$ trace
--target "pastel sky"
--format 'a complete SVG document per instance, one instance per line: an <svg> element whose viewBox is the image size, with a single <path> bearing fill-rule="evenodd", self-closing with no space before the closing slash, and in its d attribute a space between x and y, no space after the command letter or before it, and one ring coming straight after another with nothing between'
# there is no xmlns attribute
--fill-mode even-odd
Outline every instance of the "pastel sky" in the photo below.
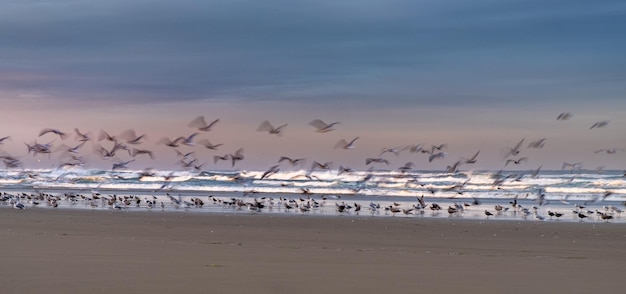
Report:
<svg viewBox="0 0 626 294"><path fill-rule="evenodd" d="M236 164L238 169L264 169L276 164L280 156L309 159L305 169L315 160L364 170L366 157L379 157L382 149L416 144L431 145L447 144L447 157L429 162L425 154L382 155L391 162L375 168L394 169L410 161L415 163L415 168L439 170L481 150L477 163L460 169L503 169L505 150L525 138L520 155L529 159L506 169L560 169L564 162L582 162L586 168L626 169L626 123L626 1L445 0L415 1L326 0L300 1L111 0L107 1L75 0L0 0L0 137L11 136L1 147L4 152L21 159L26 167L56 167L61 161L57 155L32 157L23 143L44 143L76 145L73 128L96 135L102 130L115 134L130 128L149 137L141 148L155 151L156 160L139 157L129 167L180 168L173 149L156 143L159 139L190 135L195 131L186 124L201 114L208 120L220 119L214 130L197 136L223 145L216 151L184 145L182 152L196 151L197 163L207 162L202 169L231 169L229 163L213 163L213 157L244 148L245 160ZM86 166L109 168L114 160L100 160L89 142L81 152L88 162ZM289 124L281 137L255 131L264 119L275 125ZM323 134L317 133L308 123L318 118L328 122L340 122L335 131ZM39 131L50 126L72 134L65 142L50 134L38 137ZM332 149L337 140L358 137L353 150ZM527 149L528 142L547 137L545 148ZM556 121L556 117L564 111L575 114L569 121ZM610 121L606 127L589 129L597 121ZM593 151L616 148L616 155ZM120 154L118 160L130 160L129 154Z"/></svg>

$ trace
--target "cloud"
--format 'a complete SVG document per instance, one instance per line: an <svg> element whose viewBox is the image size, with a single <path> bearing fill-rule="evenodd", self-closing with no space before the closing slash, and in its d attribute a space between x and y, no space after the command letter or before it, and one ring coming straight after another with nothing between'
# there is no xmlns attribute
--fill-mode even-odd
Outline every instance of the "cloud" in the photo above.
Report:
<svg viewBox="0 0 626 294"><path fill-rule="evenodd" d="M39 91L60 99L131 100L135 103L232 97L254 100L305 100L368 99L374 105L381 104L380 97L401 104L436 105L453 101L491 104L518 100L520 96L543 101L542 95L573 97L571 91L564 91L561 96L555 88L572 79L577 82L565 85L574 89L595 88L598 80L613 92L623 91L626 74L623 52L626 46L621 36L626 26L626 6L619 1L504 1L323 1L158 1L78 1L14 1L2 4L0 12L0 50L8 57L1 62L0 76L16 73L34 78L7 83L0 78L0 86L17 90ZM552 85L527 88L531 80L539 80Z"/></svg>

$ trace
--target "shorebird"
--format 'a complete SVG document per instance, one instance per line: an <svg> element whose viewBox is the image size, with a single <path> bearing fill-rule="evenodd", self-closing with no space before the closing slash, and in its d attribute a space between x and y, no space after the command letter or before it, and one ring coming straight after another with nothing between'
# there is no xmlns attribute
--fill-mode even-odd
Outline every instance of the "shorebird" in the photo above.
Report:
<svg viewBox="0 0 626 294"><path fill-rule="evenodd" d="M354 171L352 168L341 166L339 166L338 170L337 175L340 175L344 173L350 173Z"/></svg>
<svg viewBox="0 0 626 294"><path fill-rule="evenodd" d="M132 157L136 157L138 155L144 154L148 155L151 159L154 159L154 156L152 151L144 149L140 149L134 148L132 150Z"/></svg>
<svg viewBox="0 0 626 294"><path fill-rule="evenodd" d="M573 115L574 114L567 112L563 112L565 113L562 113L557 116L557 120L569 120Z"/></svg>
<svg viewBox="0 0 626 294"><path fill-rule="evenodd" d="M328 162L324 163L323 164L316 161L315 160L312 164L310 171L311 172L315 170L315 169L330 170L331 168L332 162Z"/></svg>
<svg viewBox="0 0 626 294"><path fill-rule="evenodd" d="M214 163L216 163L221 160L228 161L230 159L230 155L228 154L226 154L222 156L215 155L213 158L214 159Z"/></svg>
<svg viewBox="0 0 626 294"><path fill-rule="evenodd" d="M512 159L508 159L505 164L506 167L509 163L513 163L517 165L525 161L527 161L527 157L522 157L516 160Z"/></svg>
<svg viewBox="0 0 626 294"><path fill-rule="evenodd" d="M232 166L233 168L238 160L239 161L240 161L244 159L244 157L243 153L244 149L243 148L239 148L234 154L230 154L230 158Z"/></svg>
<svg viewBox="0 0 626 294"><path fill-rule="evenodd" d="M271 167L268 170L263 173L260 179L262 180L268 177L273 174L277 173L279 170L279 165L275 165Z"/></svg>
<svg viewBox="0 0 626 294"><path fill-rule="evenodd" d="M23 204L18 201L14 201L13 204L13 208L16 209L21 210L25 209L25 208L24 204Z"/></svg>
<svg viewBox="0 0 626 294"><path fill-rule="evenodd" d="M442 159L448 154L445 152L440 152L438 153L434 153L429 156L429 162L431 162L436 159Z"/></svg>
<svg viewBox="0 0 626 294"><path fill-rule="evenodd" d="M609 123L609 121L600 121L595 123L588 129L590 130L595 128L599 128L606 127Z"/></svg>
<svg viewBox="0 0 626 294"><path fill-rule="evenodd" d="M131 160L122 162L114 163L113 162L112 169L113 170L121 169L125 168L128 168L127 165L132 162L136 160L134 159Z"/></svg>
<svg viewBox="0 0 626 294"><path fill-rule="evenodd" d="M90 141L91 139L91 134L89 133L84 133L80 132L78 128L75 128L74 130L76 134L76 140L81 141Z"/></svg>
<svg viewBox="0 0 626 294"><path fill-rule="evenodd" d="M548 138L542 138L536 141L532 141L530 144L529 142L528 148L534 148L536 149L543 148L547 139Z"/></svg>
<svg viewBox="0 0 626 294"><path fill-rule="evenodd" d="M465 160L464 163L469 164L473 164L477 162L476 159L480 152L480 150L478 151L470 158Z"/></svg>
<svg viewBox="0 0 626 294"><path fill-rule="evenodd" d="M218 150L216 149L224 144L213 144L207 139L202 139L198 141L198 144L205 147L206 148L212 150Z"/></svg>
<svg viewBox="0 0 626 294"><path fill-rule="evenodd" d="M356 137L349 142L344 139L342 139L339 141L334 145L334 149L340 148L348 150L349 149L354 149L354 144L357 139L359 139L359 137Z"/></svg>
<svg viewBox="0 0 626 294"><path fill-rule="evenodd" d="M488 218L494 214L490 212L491 211L485 210L484 213L487 217Z"/></svg>
<svg viewBox="0 0 626 294"><path fill-rule="evenodd" d="M101 130L100 134L99 132L98 141L100 141L105 140L114 142L118 140L117 139L116 137L109 134L106 131L102 130Z"/></svg>
<svg viewBox="0 0 626 294"><path fill-rule="evenodd" d="M194 146L195 144L193 141L193 139L200 133L194 133L186 137L180 137L177 139L175 140L180 140L181 144L189 146Z"/></svg>
<svg viewBox="0 0 626 294"><path fill-rule="evenodd" d="M505 158L509 157L510 156L515 156L519 154L520 152L520 150L519 150L525 139L523 139L517 143L514 147L508 149L504 157Z"/></svg>
<svg viewBox="0 0 626 294"><path fill-rule="evenodd" d="M295 166L296 166L301 163L302 163L306 160L305 158L301 158L293 159L289 157L283 156L281 156L278 161L278 163L281 163L283 161L287 161L290 165Z"/></svg>
<svg viewBox="0 0 626 294"><path fill-rule="evenodd" d="M367 158L366 161L366 165L369 165L371 163L384 163L388 165L389 165L389 161L385 159L381 158Z"/></svg>
<svg viewBox="0 0 626 294"><path fill-rule="evenodd" d="M134 130L130 129L128 129L117 136L127 141L125 142L129 144L135 145L143 143L142 139L146 139L146 135L144 134L137 136Z"/></svg>
<svg viewBox="0 0 626 294"><path fill-rule="evenodd" d="M324 133L329 132L334 130L334 128L332 128L336 125L340 123L339 122L335 122L328 124L319 119L316 119L312 121L308 124L316 128L316 132Z"/></svg>
<svg viewBox="0 0 626 294"><path fill-rule="evenodd" d="M201 131L210 131L217 122L219 122L219 119L216 119L209 124L206 123L204 116L199 116L192 120L187 126L195 128Z"/></svg>
<svg viewBox="0 0 626 294"><path fill-rule="evenodd" d="M169 147L171 147L175 148L180 146L180 141L184 139L184 137L179 137L172 140L168 138L164 137L156 142L158 144L163 144Z"/></svg>
<svg viewBox="0 0 626 294"><path fill-rule="evenodd" d="M625 151L626 149L622 148L610 148L606 149L599 149L593 152L596 154L601 153L611 154L615 154L619 151Z"/></svg>
<svg viewBox="0 0 626 294"><path fill-rule="evenodd" d="M414 163L412 162L407 162L402 166L397 169L401 171L399 172L405 173L413 169Z"/></svg>
<svg viewBox="0 0 626 294"><path fill-rule="evenodd" d="M564 162L562 166L562 170L568 169L573 172L574 170L578 170L582 169L582 164L581 162L575 163L570 163Z"/></svg>
<svg viewBox="0 0 626 294"><path fill-rule="evenodd" d="M257 129L260 132L267 131L269 134L282 135L283 130L287 125L288 124L284 124L275 128L272 124L268 123L270 122L266 120L261 123Z"/></svg>
<svg viewBox="0 0 626 294"><path fill-rule="evenodd" d="M4 143L4 141L7 141L5 140L10 139L10 136L6 136L1 138L0 139L0 145Z"/></svg>
<svg viewBox="0 0 626 294"><path fill-rule="evenodd" d="M39 136L40 137L48 133L53 133L57 135L63 140L64 140L67 138L67 134L57 129L49 128L45 128L40 131Z"/></svg>

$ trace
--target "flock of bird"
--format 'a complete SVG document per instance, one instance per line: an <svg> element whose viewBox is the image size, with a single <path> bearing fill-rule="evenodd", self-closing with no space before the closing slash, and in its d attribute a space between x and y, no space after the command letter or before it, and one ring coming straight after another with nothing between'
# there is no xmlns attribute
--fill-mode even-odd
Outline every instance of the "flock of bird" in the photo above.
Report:
<svg viewBox="0 0 626 294"><path fill-rule="evenodd" d="M82 132L78 128L74 129L74 143L65 144L70 136L68 132L53 128L44 128L38 133L38 138L51 140L49 143L38 143L36 139L33 143L24 143L28 153L36 157L42 155L50 158L51 154L59 154L57 167L65 169L86 167L87 163L87 156L92 153L104 160L111 160L111 170L129 169L139 156L155 159L155 150L148 148L144 148L147 137L146 133L138 135L132 128L115 135L101 129L97 138L89 132ZM215 119L208 123L204 116L197 116L186 125L194 130L191 134L173 137L166 137L156 140L155 144L170 147L177 156L176 163L183 169L202 172L208 161L201 161L197 151L181 151L181 147L201 148L218 152L224 143L213 143L206 138L200 138L205 133L215 129L221 120ZM391 147L382 147L379 154L365 158L365 165L371 168L375 164L390 165L390 160L384 156L390 154L398 155L402 152L425 154L429 163L446 158L448 145L444 143L431 145L419 144ZM504 167L520 165L528 161L528 156L520 156L526 139L521 139L516 145L504 148ZM214 164L224 161L229 162L231 169L245 159L244 148L240 147L233 152L213 155L212 160ZM302 168L306 158L293 158L281 155L276 164L267 169L268 174L277 172L283 163L288 163L290 168ZM479 149L473 156L463 157L447 166L445 171L451 173L458 172L461 166L475 164L480 153ZM0 150L0 158L7 169L17 169L24 168L21 158ZM279 136L283 134L288 124L283 124L276 127L266 120L260 123L256 131ZM327 133L335 130L340 122L328 123L316 118L308 124L318 133ZM360 137L356 136L350 139L340 139L333 148L349 150L355 149ZM334 167L332 162L313 161L309 170L329 170ZM541 138L527 143L528 149L539 149L545 146L547 138ZM625 151L626 148L604 148L593 151L596 153L616 154ZM575 170L582 169L582 163L571 163L563 162L563 169ZM592 124L589 129L606 128L610 121L600 121ZM413 170L414 163L410 161L397 168L401 171ZM557 116L558 121L570 120L574 115L570 113L562 113ZM336 170L343 172L353 170L349 167L339 166ZM0 139L0 147L11 137L6 136ZM56 145L54 137L61 139L62 143ZM91 150L87 149L90 144Z"/></svg>
<svg viewBox="0 0 626 294"><path fill-rule="evenodd" d="M137 134L132 128L115 135L102 129L96 138L89 132L82 132L78 128L74 128L74 143L67 143L70 136L67 132L53 128L46 128L39 131L38 138L49 138L50 143L25 143L28 154L35 156L46 156L50 158L51 154L59 154L57 169L84 168L87 163L85 153L94 154L104 160L112 160L111 171L128 169L138 156L144 156L153 160L156 156L153 150L143 147L148 139L146 134ZM186 200L177 199L167 193L167 198L157 201L161 196L145 197L141 199L136 196L119 197L115 195L102 196L98 192L88 196L77 194L65 194L61 197L40 192L33 194L24 193L12 194L4 193L0 202L21 210L25 208L25 202L35 206L44 203L53 207L58 207L58 203L64 201L72 205L80 203L93 207L106 207L125 210L131 206L138 207L141 203L150 209L158 207L164 208L171 206L189 208L203 206L203 201L196 197ZM200 163L195 151L183 152L180 147L204 148L213 151L219 151L223 143L214 144L201 136L219 126L220 119L214 119L209 124L203 115L192 119L187 125L194 131L187 135L161 138L155 143L171 148L176 155L178 165L184 170L203 172L205 163ZM224 200L210 195L206 200L215 205L258 211L265 208L287 210L297 210L304 213L323 208L327 195L317 201L307 194L307 199L292 200L281 197L277 200L271 197L232 199ZM338 213L360 212L363 205L373 213L422 215L428 210L435 214L443 209L436 202L426 206L423 197L409 207L400 207L394 203L390 205L355 203L351 205L336 201L335 208ZM429 162L446 158L447 154L447 144L426 145L421 143L403 146L382 148L380 153L365 159L365 165L373 169L373 165L378 164L391 165L385 154L397 155L403 152L424 154ZM523 164L528 160L528 156L522 156L524 146L530 149L539 149L545 146L547 138L541 138L525 144L523 139L513 146L505 148L503 160L505 166ZM494 210L485 209L484 214L487 218L509 213L519 214L525 218L530 216L540 220L546 219L535 205L529 208L513 203L511 207L494 206ZM258 180L269 179L286 164L291 168L301 168L306 159L281 156L275 164L265 170ZM581 220L594 213L604 220L608 221L621 212L617 207L608 207L603 211L584 211L580 207L574 211ZM233 152L220 155L213 155L213 162L227 161L232 168L245 159L244 148L238 148ZM462 166L476 164L481 150L477 150L472 156L464 157L448 166L444 172L457 174ZM7 170L26 170L19 156L14 156L3 150L0 156ZM318 118L308 123L316 133L327 133L333 131L339 126L340 122L326 123ZM289 124L275 126L267 120L260 123L256 131L281 136ZM332 171L334 163L313 161L305 176L313 180L312 171ZM481 205L475 202L459 204L455 202L446 209L451 216L462 214L471 206ZM350 150L356 148L360 138L356 136L349 139L342 139L332 146L336 149ZM561 169L573 171L582 170L582 163L564 163ZM608 148L593 151L597 153L615 154L626 150L622 148ZM414 162L408 162L396 169L403 173L413 170ZM589 130L607 127L610 121L599 121L591 125ZM499 185L508 180L520 180L507 176L496 177L493 185ZM337 174L354 172L352 168L340 165L336 170ZM566 121L574 116L570 113L562 113L557 116L557 121ZM549 218L559 218L563 213L548 211ZM538 177L540 166L530 173L530 177ZM0 139L0 146L12 138L7 136ZM148 167L144 171L146 175L154 175ZM64 143L54 144L59 139ZM91 150L84 151L90 144ZM367 175L362 181L369 180Z"/></svg>
<svg viewBox="0 0 626 294"><path fill-rule="evenodd" d="M1 192L0 197L0 205L11 206L15 209L22 210L31 207L69 208L125 210L185 210L209 208L220 209L219 211L260 213L258 212L282 213L356 215L413 216L450 217L460 217L479 218L481 210L485 218L522 219L532 219L540 221L561 219L567 212L543 207L530 200L523 205L517 197L509 201L507 205L501 204L490 205L481 203L476 197L470 202L458 202L448 203L446 208L434 201L427 203L427 198L420 196L413 202L365 202L356 200L349 203L341 200L341 196L333 195L321 195L317 196L310 194L297 197L280 196L275 198L270 196L254 197L245 194L241 197L219 197L214 195L202 196L174 196L169 193L158 195L122 195L110 194L106 195L96 192L85 194L71 192L56 194L42 192L32 193L15 193ZM582 221L595 215L597 220L607 222L616 218L621 219L622 209L613 205L604 205L593 210L582 204L575 204L571 212L572 219Z"/></svg>

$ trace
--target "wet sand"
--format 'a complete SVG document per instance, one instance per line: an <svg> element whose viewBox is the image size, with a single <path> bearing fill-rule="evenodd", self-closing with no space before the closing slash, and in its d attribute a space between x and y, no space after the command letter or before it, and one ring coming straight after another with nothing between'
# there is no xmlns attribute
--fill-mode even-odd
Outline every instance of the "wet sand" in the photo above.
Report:
<svg viewBox="0 0 626 294"><path fill-rule="evenodd" d="M626 228L625 224L444 219L422 218L382 218L351 216L324 217L299 215L285 216L254 214L216 214L181 212L143 212L30 209L21 211L0 207L1 228L0 233L0 274L4 293L374 293L533 293L579 293L603 290L619 292L625 290L623 275L626 271Z"/></svg>

